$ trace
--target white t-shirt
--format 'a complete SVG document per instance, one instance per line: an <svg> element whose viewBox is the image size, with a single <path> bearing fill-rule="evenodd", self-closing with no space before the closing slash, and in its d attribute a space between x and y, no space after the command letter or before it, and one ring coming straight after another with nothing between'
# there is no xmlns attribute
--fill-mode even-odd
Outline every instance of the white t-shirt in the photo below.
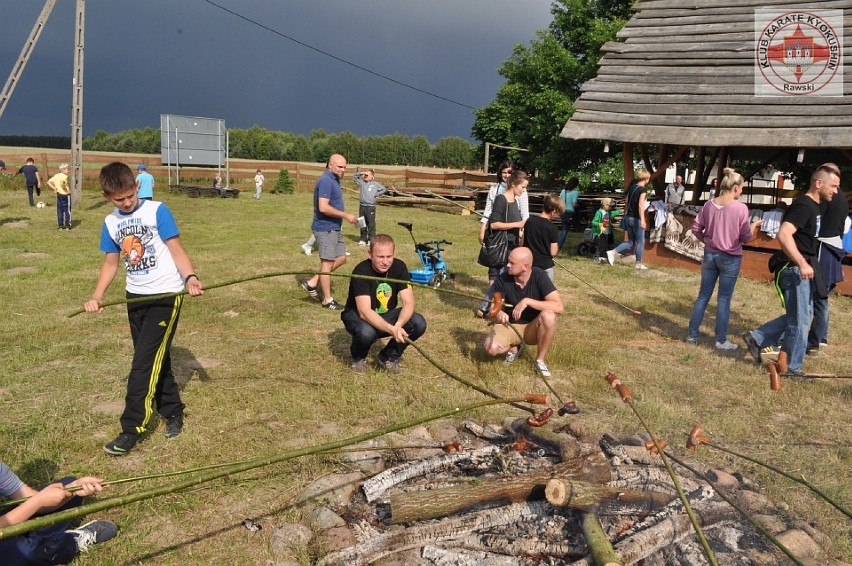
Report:
<svg viewBox="0 0 852 566"><path fill-rule="evenodd" d="M142 200L133 212L126 214L117 209L105 218L101 235L100 250L105 253L118 253L123 261L127 273L126 290L130 293L148 295L179 292L184 289L184 283L165 241L180 234L171 213L163 202Z"/></svg>

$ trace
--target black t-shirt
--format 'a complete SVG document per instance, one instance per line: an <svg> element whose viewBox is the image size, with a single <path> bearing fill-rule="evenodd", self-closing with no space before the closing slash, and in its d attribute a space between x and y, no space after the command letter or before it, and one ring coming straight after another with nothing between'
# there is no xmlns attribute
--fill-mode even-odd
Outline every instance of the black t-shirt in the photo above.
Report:
<svg viewBox="0 0 852 566"><path fill-rule="evenodd" d="M371 309L380 315L397 308L399 291L412 287L408 284L389 281L379 281L370 279L352 278L349 285L349 292L344 311L357 310L356 301L356 296L368 295L371 299ZM353 275L360 275L410 281L410 275L406 265L402 260L395 258L391 266L386 273L379 273L374 270L370 260L364 260L353 269Z"/></svg>
<svg viewBox="0 0 852 566"><path fill-rule="evenodd" d="M544 270L554 267L554 262L551 255L551 244L558 241L559 232L554 224L549 220L537 215L530 216L525 224L524 233L524 245L531 250L533 257L533 266Z"/></svg>
<svg viewBox="0 0 852 566"><path fill-rule="evenodd" d="M546 296L557 289L543 270L533 267L528 281L524 288L519 287L515 282L513 277L504 272L497 277L494 282L494 289L501 292L504 298L504 302L511 305L516 305L524 298L530 298L534 300L544 300ZM520 319L516 320L511 319L513 307L506 306L502 309L510 318L511 322L527 323L532 322L541 312L529 306L522 312Z"/></svg>
<svg viewBox="0 0 852 566"><path fill-rule="evenodd" d="M647 190L646 188L637 184L633 184L628 189L627 193L628 197L627 206L625 213L626 216L640 218L639 207L639 202L641 194L646 194Z"/></svg>
<svg viewBox="0 0 852 566"><path fill-rule="evenodd" d="M798 251L805 257L814 258L817 254L817 242L816 238L819 230L820 209L819 204L807 195L803 195L794 201L786 211L782 218L782 222L788 222L797 228L793 238Z"/></svg>
<svg viewBox="0 0 852 566"><path fill-rule="evenodd" d="M492 208L492 213L489 219L490 222L499 222L510 223L522 221L522 219L517 199L513 202L509 203L504 194L496 196ZM509 248L511 249L517 246L519 241L519 228L514 228L507 231L508 236Z"/></svg>

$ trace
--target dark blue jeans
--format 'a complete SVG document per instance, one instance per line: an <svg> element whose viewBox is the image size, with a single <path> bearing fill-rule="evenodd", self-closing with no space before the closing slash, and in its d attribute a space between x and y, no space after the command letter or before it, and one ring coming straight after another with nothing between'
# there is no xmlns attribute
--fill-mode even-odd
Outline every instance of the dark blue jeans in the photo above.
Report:
<svg viewBox="0 0 852 566"><path fill-rule="evenodd" d="M567 238L568 233L572 227L576 213L575 211L567 211L567 210L562 213L562 223L561 230L557 240L558 248L561 250Z"/></svg>
<svg viewBox="0 0 852 566"><path fill-rule="evenodd" d="M62 564L66 564L72 561L78 552L74 536L65 532L70 526L70 521L64 521L59 523L31 531L27 533L0 541L0 562L6 566L44 566ZM79 506L83 503L83 497L73 497L55 511L60 511ZM65 486L77 478L67 477L59 481Z"/></svg>
<svg viewBox="0 0 852 566"><path fill-rule="evenodd" d="M785 314L766 323L757 329L752 331L752 335L760 347L772 346L782 340L782 350L788 354L788 366L791 371L800 371L803 365L806 348L808 332L813 314L813 288L812 279L803 279L798 267L792 265L783 269L776 277L776 284L783 298L785 306Z"/></svg>
<svg viewBox="0 0 852 566"><path fill-rule="evenodd" d="M353 360L360 360L366 358L373 343L377 340L390 336L388 333L378 330L360 318L356 308L342 312L341 318L348 333L352 335L352 340L350 351ZM415 312L403 327L411 341L415 341L425 333L427 325L424 317ZM391 339L378 355L385 360L399 361L408 345L407 343L399 343ZM393 326L398 320L402 309L396 308L380 316Z"/></svg>
<svg viewBox="0 0 852 566"><path fill-rule="evenodd" d="M722 343L726 342L730 311L731 299L740 270L742 257L720 252L714 252L706 249L702 259L701 282L699 293L693 309L689 324L688 337L695 340L698 336L700 326L717 281L719 282L719 289L717 297L717 303L715 333L716 341Z"/></svg>
<svg viewBox="0 0 852 566"><path fill-rule="evenodd" d="M615 252L621 254L633 249L635 254L637 263L641 263L643 258L644 246L644 240L645 232L641 226L641 219L637 217L625 216L625 229L628 235L628 241L620 244L615 248Z"/></svg>

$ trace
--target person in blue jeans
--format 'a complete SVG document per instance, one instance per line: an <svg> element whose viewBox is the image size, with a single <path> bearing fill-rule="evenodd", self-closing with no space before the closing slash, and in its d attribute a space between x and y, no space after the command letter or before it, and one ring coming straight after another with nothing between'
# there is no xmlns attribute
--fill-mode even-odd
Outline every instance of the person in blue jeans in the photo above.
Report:
<svg viewBox="0 0 852 566"><path fill-rule="evenodd" d="M560 233L558 237L557 244L558 249L561 250L574 223L578 201L579 193L578 185L580 180L576 177L572 177L568 181L565 187L560 193L560 197L563 201L565 205L565 209L562 213L562 224Z"/></svg>
<svg viewBox="0 0 852 566"><path fill-rule="evenodd" d="M627 203L625 211L624 226L628 239L620 244L614 249L607 252L608 262L612 265L615 260L616 254L621 254L633 250L636 257L635 269L646 270L647 268L642 261L644 249L644 237L647 227L646 214L645 210L647 197L646 185L650 179L650 173L644 169L638 169L636 173L636 178L627 190Z"/></svg>
<svg viewBox="0 0 852 566"><path fill-rule="evenodd" d="M810 186L806 194L796 199L785 212L776 238L782 250L772 258L775 271L775 284L785 310L784 314L743 335L744 340L756 363L760 364L760 348L782 342L781 350L788 356L788 370L783 376L802 379L808 332L813 314L813 296L823 297L828 294L817 262L818 242L817 237L820 221L820 203L829 201L837 194L840 183L840 172L836 165L829 163L820 166L811 177Z"/></svg>
<svg viewBox="0 0 852 566"><path fill-rule="evenodd" d="M731 168L726 168L720 187L720 194L706 203L693 222L692 234L705 245L702 261L700 289L690 317L687 339L687 343L696 343L703 317L718 280L719 286L717 301L715 335L715 347L720 350L737 350L737 345L727 339L731 300L740 269L742 258L742 245L752 240L762 220L750 224L748 207L737 200L743 191L744 178Z"/></svg>

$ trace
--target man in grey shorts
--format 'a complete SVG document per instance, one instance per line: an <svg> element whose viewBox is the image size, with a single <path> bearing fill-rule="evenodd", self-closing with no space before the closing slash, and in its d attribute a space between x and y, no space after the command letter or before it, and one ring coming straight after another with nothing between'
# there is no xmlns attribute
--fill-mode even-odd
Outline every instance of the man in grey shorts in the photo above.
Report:
<svg viewBox="0 0 852 566"><path fill-rule="evenodd" d="M339 154L334 154L330 158L325 171L315 184L312 230L316 239L318 254L320 258L320 271L329 273L334 271L346 262L346 249L342 236L342 219L352 224L357 224L357 217L350 213L345 212L343 195L340 182L347 164L345 157ZM331 275L314 275L312 278L301 280L300 285L312 298L319 300L318 286L323 293L322 306L331 310L342 310L345 306L335 301L331 292Z"/></svg>

